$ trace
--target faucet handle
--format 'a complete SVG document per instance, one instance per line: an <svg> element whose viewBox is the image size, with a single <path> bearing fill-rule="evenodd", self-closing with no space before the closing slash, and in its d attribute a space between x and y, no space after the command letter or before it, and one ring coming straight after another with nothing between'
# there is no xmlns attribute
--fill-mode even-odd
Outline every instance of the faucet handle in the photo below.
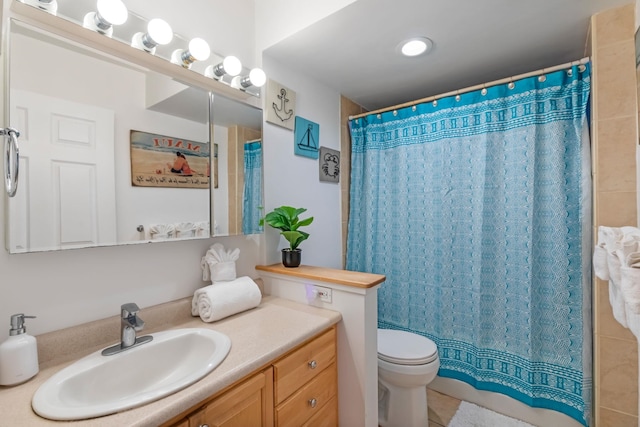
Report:
<svg viewBox="0 0 640 427"><path fill-rule="evenodd" d="M135 303L128 303L121 305L121 317L124 318L128 318L128 317L136 315L140 309L139 308Z"/></svg>

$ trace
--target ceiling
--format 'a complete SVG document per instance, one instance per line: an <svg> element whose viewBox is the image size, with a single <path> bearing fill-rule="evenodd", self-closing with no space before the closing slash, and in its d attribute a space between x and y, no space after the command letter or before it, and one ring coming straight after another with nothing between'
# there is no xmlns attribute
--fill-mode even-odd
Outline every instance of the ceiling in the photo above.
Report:
<svg viewBox="0 0 640 427"><path fill-rule="evenodd" d="M357 0L339 11L267 49L265 53L290 68L299 70L326 84L370 111L568 62L584 57L590 17L597 12L634 2L627 0ZM433 40L433 48L427 55L411 58L403 57L395 52L400 41L414 36L425 36Z"/></svg>

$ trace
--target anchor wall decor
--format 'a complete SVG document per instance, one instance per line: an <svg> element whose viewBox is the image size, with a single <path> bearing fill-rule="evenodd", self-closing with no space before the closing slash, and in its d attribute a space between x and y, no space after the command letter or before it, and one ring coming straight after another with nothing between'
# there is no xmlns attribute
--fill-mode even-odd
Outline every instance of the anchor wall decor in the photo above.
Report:
<svg viewBox="0 0 640 427"><path fill-rule="evenodd" d="M269 79L267 86L267 92L265 104L266 116L266 121L273 124L292 130L294 130L294 120L296 108L296 93L277 82Z"/></svg>

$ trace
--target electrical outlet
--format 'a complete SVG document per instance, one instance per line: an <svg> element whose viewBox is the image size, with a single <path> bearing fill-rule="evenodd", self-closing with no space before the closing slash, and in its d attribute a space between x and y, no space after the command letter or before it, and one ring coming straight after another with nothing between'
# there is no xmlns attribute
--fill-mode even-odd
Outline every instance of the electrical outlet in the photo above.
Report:
<svg viewBox="0 0 640 427"><path fill-rule="evenodd" d="M332 289L327 287L316 286L314 287L317 292L317 297L322 301L328 303L332 303Z"/></svg>

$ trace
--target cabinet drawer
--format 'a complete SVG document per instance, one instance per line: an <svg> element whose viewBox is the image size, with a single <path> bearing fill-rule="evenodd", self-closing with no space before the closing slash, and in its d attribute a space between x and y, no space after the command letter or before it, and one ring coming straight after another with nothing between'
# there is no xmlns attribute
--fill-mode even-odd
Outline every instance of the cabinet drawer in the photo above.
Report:
<svg viewBox="0 0 640 427"><path fill-rule="evenodd" d="M330 401L324 406L306 422L301 427L338 427L337 395L330 399Z"/></svg>
<svg viewBox="0 0 640 427"><path fill-rule="evenodd" d="M301 386L319 374L335 360L336 350L336 333L335 328L333 328L321 336L292 353L274 364L275 398L276 405L282 402Z"/></svg>
<svg viewBox="0 0 640 427"><path fill-rule="evenodd" d="M336 394L337 385L336 383L337 375L336 364L334 363L321 372L317 377L294 393L286 402L276 408L276 427L298 427L309 421L316 415L318 415Z"/></svg>

